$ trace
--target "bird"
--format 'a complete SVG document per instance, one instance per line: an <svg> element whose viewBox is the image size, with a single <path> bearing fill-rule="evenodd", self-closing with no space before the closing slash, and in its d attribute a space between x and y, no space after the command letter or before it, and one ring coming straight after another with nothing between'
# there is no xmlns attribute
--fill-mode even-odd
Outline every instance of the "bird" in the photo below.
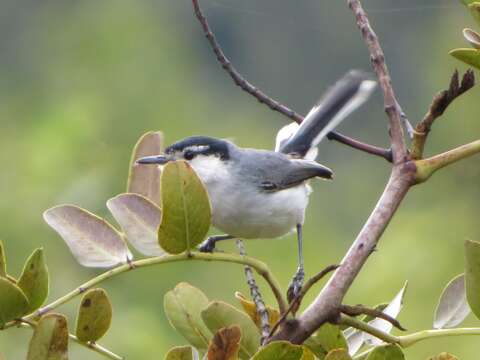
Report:
<svg viewBox="0 0 480 360"><path fill-rule="evenodd" d="M355 110L368 100L376 85L367 73L357 70L351 70L332 86L311 109L300 125L294 122L285 126L277 133L275 150L244 148L235 145L232 141L205 136L191 136L170 145L163 154L144 157L137 160L138 164L164 165L170 161L181 160L187 161L195 171L205 186L211 202L213 226L226 234L210 237L198 246L201 252L213 252L218 241L237 238L242 239L277 238L293 232L297 232L298 254L298 265L288 289L289 297L294 297L300 292L304 281L303 237L302 232L306 210L312 190L308 182L314 178L332 180L333 170L315 161L318 154L318 146L322 139L343 120Z"/></svg>

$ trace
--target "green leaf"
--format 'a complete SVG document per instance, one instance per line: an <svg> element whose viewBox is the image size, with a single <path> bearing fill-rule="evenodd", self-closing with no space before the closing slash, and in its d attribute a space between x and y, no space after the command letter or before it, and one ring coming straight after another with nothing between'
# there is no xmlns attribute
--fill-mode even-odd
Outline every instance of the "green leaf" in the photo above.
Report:
<svg viewBox="0 0 480 360"><path fill-rule="evenodd" d="M29 302L29 312L32 312L42 306L47 298L49 290L49 275L45 260L43 248L40 248L35 250L25 263L22 273L17 284L22 290L26 296Z"/></svg>
<svg viewBox="0 0 480 360"><path fill-rule="evenodd" d="M30 342L27 360L68 360L68 338L69 336L66 318L62 315L58 314L47 314L41 318L36 327L32 338Z"/></svg>
<svg viewBox="0 0 480 360"><path fill-rule="evenodd" d="M478 69L480 69L480 50L467 48L458 48L460 49L455 49L451 51L450 50L450 55L465 63Z"/></svg>
<svg viewBox="0 0 480 360"><path fill-rule="evenodd" d="M210 303L206 309L202 311L201 315L204 322L209 329L214 333L223 328L235 325L240 326L242 337L240 344L240 358L245 359L250 359L256 352L260 344L260 335L256 326L248 315L229 304L219 301L215 301Z"/></svg>
<svg viewBox="0 0 480 360"><path fill-rule="evenodd" d="M449 354L445 352L442 353L429 359L430 360L458 360L458 358L453 355Z"/></svg>
<svg viewBox="0 0 480 360"><path fill-rule="evenodd" d="M112 317L112 307L106 291L99 288L87 291L82 298L78 312L76 327L76 334L79 340L83 342L93 341L94 342L100 339L108 330L110 326Z"/></svg>
<svg viewBox="0 0 480 360"><path fill-rule="evenodd" d="M292 344L286 341L276 341L271 343L264 347L253 356L252 360L270 360L274 359L277 360L301 360L304 352L302 346Z"/></svg>
<svg viewBox="0 0 480 360"><path fill-rule="evenodd" d="M160 132L148 132L139 139L134 148L132 154L130 166L130 171L128 179L127 188L127 193L136 193L142 195L157 205L160 205L160 184L161 168L158 166L142 166L135 163L139 158L147 156L162 154L163 134Z"/></svg>
<svg viewBox="0 0 480 360"><path fill-rule="evenodd" d="M396 345L386 345L382 346L377 347L368 355L367 360L405 360L405 358L403 353L401 349Z"/></svg>
<svg viewBox="0 0 480 360"><path fill-rule="evenodd" d="M477 22L478 23L480 24L480 2L473 2L469 4L468 7L472 15Z"/></svg>
<svg viewBox="0 0 480 360"><path fill-rule="evenodd" d="M343 349L333 349L328 353L324 359L325 360L350 360L352 359L349 354L347 350Z"/></svg>
<svg viewBox="0 0 480 360"><path fill-rule="evenodd" d="M128 259L132 259L132 255L128 249L122 235L111 225L103 219L81 208L71 205L61 205L52 208L44 212L44 218L48 225L52 227L65 241L76 259L82 265L88 267L112 267L121 263L126 263Z"/></svg>
<svg viewBox="0 0 480 360"><path fill-rule="evenodd" d="M208 306L209 300L203 292L187 283L179 283L174 289L166 293L164 297L164 307L165 313L171 325L191 344L202 352L207 351L212 334L203 321L201 315L202 310Z"/></svg>
<svg viewBox="0 0 480 360"><path fill-rule="evenodd" d="M167 253L177 254L193 248L200 243L205 237L209 229L211 220L211 208L209 199L205 188L201 181L188 163L184 161L176 161L168 163L164 168L161 179L162 191L162 219L158 234L160 245Z"/></svg>
<svg viewBox="0 0 480 360"><path fill-rule="evenodd" d="M465 278L466 294L468 302L473 313L480 319L480 242L470 241L468 239L465 243L465 263L466 261Z"/></svg>
<svg viewBox="0 0 480 360"><path fill-rule="evenodd" d="M476 2L476 0L460 0L464 5L468 6L468 5Z"/></svg>
<svg viewBox="0 0 480 360"><path fill-rule="evenodd" d="M117 222L119 223L127 237L127 240L141 253L148 256L160 256L166 253L160 248L158 240L158 228L160 223L161 211L159 207L146 198L140 195L131 193L132 194L121 194L107 201L107 206Z"/></svg>
<svg viewBox="0 0 480 360"><path fill-rule="evenodd" d="M480 47L480 34L473 30L468 28L467 28L463 30L464 39L465 38L470 44L470 45L476 49L479 49Z"/></svg>
<svg viewBox="0 0 480 360"><path fill-rule="evenodd" d="M27 313L29 309L29 305L28 300L26 296L20 288L9 280L5 278L0 277L0 330L7 322L21 317Z"/></svg>
<svg viewBox="0 0 480 360"><path fill-rule="evenodd" d="M329 323L325 323L309 338L304 343L315 355L321 359L323 359L329 351L336 349L347 349L347 342L342 332L338 326Z"/></svg>
<svg viewBox="0 0 480 360"><path fill-rule="evenodd" d="M470 308L466 299L465 280L464 274L460 274L449 282L443 291L436 309L435 312L433 327L437 329L448 328L452 328L458 325L467 317L470 312Z"/></svg>
<svg viewBox="0 0 480 360"><path fill-rule="evenodd" d="M169 350L164 359L165 360L193 360L194 358L193 353L194 349L190 346L179 346L173 348Z"/></svg>
<svg viewBox="0 0 480 360"><path fill-rule="evenodd" d="M6 268L6 257L3 243L0 239L0 277L7 277Z"/></svg>

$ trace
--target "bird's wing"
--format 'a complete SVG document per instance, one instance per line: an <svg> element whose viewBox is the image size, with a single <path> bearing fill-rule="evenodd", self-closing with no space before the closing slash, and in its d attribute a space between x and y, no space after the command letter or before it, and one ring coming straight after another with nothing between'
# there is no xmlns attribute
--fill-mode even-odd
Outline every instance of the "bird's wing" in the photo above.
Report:
<svg viewBox="0 0 480 360"><path fill-rule="evenodd" d="M290 160L290 165L278 170L275 175L263 180L259 185L260 189L266 191L277 191L282 190L296 186L309 179L316 177L327 179L332 179L333 173L330 169L316 162L302 159Z"/></svg>
<svg viewBox="0 0 480 360"><path fill-rule="evenodd" d="M300 158L304 158L312 160L316 158L316 148L322 139L343 120L356 109L366 102L376 86L376 82L370 79L365 73L358 71L350 71L331 88L308 113L301 125L291 124L281 129L277 135L276 147L275 151L280 152Z"/></svg>

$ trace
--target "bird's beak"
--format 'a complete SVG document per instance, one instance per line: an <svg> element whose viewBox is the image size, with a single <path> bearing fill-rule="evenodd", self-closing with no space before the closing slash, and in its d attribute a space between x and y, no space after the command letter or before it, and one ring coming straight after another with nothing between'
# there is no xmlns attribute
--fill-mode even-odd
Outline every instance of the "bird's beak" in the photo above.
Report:
<svg viewBox="0 0 480 360"><path fill-rule="evenodd" d="M174 160L173 156L167 155L157 155L153 156L148 156L137 159L136 162L138 164L150 164L163 165L169 162L170 161Z"/></svg>

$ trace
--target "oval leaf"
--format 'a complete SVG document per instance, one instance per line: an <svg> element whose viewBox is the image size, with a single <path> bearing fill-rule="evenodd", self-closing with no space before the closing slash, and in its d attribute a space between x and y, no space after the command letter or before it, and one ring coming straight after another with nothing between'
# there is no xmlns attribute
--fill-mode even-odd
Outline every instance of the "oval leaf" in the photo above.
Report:
<svg viewBox="0 0 480 360"><path fill-rule="evenodd" d="M127 262L132 256L119 232L105 220L85 210L73 205L60 205L44 212L44 219L66 242L77 261L82 265L88 267L112 267L118 264Z"/></svg>
<svg viewBox="0 0 480 360"><path fill-rule="evenodd" d="M368 355L367 360L405 360L405 358L403 353L401 349L396 345L384 345L386 346L381 346L374 348L372 352Z"/></svg>
<svg viewBox="0 0 480 360"><path fill-rule="evenodd" d="M244 295L239 292L235 292L235 296L239 301L243 308L246 314L252 319L259 329L261 328L261 320L258 314L256 306L254 302L247 299ZM271 307L267 306L266 307L269 317L269 324L273 327L276 323L280 317L279 311Z"/></svg>
<svg viewBox="0 0 480 360"><path fill-rule="evenodd" d="M465 63L478 69L480 69L480 50L467 48L462 48L458 49L455 49L451 51L450 50L450 55Z"/></svg>
<svg viewBox="0 0 480 360"><path fill-rule="evenodd" d="M242 337L240 344L240 357L243 359L250 359L256 352L260 344L260 335L254 323L248 316L231 305L220 301L215 301L210 303L206 309L202 311L201 315L204 322L209 329L214 333L223 328L235 325L240 326Z"/></svg>
<svg viewBox="0 0 480 360"><path fill-rule="evenodd" d="M480 24L480 2L474 2L470 4L469 3L468 7L472 15L477 22L478 23Z"/></svg>
<svg viewBox="0 0 480 360"><path fill-rule="evenodd" d="M347 350L343 349L333 349L335 350L331 350L325 357L324 360L350 360L352 359L349 354Z"/></svg>
<svg viewBox="0 0 480 360"><path fill-rule="evenodd" d="M467 28L463 30L463 32L464 38L469 42L471 46L477 49L479 49L480 47L480 35L472 29Z"/></svg>
<svg viewBox="0 0 480 360"><path fill-rule="evenodd" d="M165 360L191 360L195 359L193 354L194 350L191 346L178 346L180 347L175 347L170 350L169 351L166 355L164 359Z"/></svg>
<svg viewBox="0 0 480 360"><path fill-rule="evenodd" d="M158 228L160 223L161 211L159 207L143 196L136 194L121 194L107 201L107 206L110 211L125 233L129 242L141 253L148 256L160 256L166 254L160 247L158 241Z"/></svg>
<svg viewBox="0 0 480 360"><path fill-rule="evenodd" d="M30 342L27 360L68 360L68 340L69 336L66 318L62 315L58 314L47 314L41 318L36 327L32 338Z"/></svg>
<svg viewBox="0 0 480 360"><path fill-rule="evenodd" d="M277 342L272 342L263 348L253 356L252 360L273 360L271 359L280 360L298 360L302 359L303 354L303 350L302 346L292 344L286 341L275 341Z"/></svg>
<svg viewBox="0 0 480 360"><path fill-rule="evenodd" d="M0 239L0 277L7 277L6 268L6 257L3 243Z"/></svg>
<svg viewBox="0 0 480 360"><path fill-rule="evenodd" d="M458 360L458 358L453 355L449 354L445 352L442 353L429 359L430 360Z"/></svg>
<svg viewBox="0 0 480 360"><path fill-rule="evenodd" d="M154 203L160 206L160 184L161 168L157 166L142 166L135 163L139 158L152 155L156 155L162 153L163 135L161 132L148 132L139 139L134 148L131 159L127 188L127 193L136 193L142 195Z"/></svg>
<svg viewBox="0 0 480 360"><path fill-rule="evenodd" d="M8 322L17 318L19 318L28 313L29 308L29 304L26 296L20 288L9 280L5 278L0 277L0 330Z"/></svg>
<svg viewBox="0 0 480 360"><path fill-rule="evenodd" d="M233 327L223 328L216 332L210 343L207 356L208 360L234 360L238 359L238 354L240 347L241 331L238 326L231 326Z"/></svg>
<svg viewBox="0 0 480 360"><path fill-rule="evenodd" d="M166 293L164 297L164 307L165 313L171 325L191 344L202 352L207 351L212 334L203 321L201 315L202 310L208 306L209 300L202 291L186 283L180 283L172 290Z"/></svg>
<svg viewBox="0 0 480 360"><path fill-rule="evenodd" d="M467 317L470 312L470 308L466 299L465 280L464 274L461 274L450 281L443 291L435 312L433 327L437 329L448 328L452 328L458 325Z"/></svg>
<svg viewBox="0 0 480 360"><path fill-rule="evenodd" d="M100 288L89 290L82 298L77 317L76 330L76 334L79 340L83 342L93 341L94 342L101 338L108 330L110 326L112 317L112 307L106 291Z"/></svg>
<svg viewBox="0 0 480 360"><path fill-rule="evenodd" d="M328 352L332 350L339 349L348 349L347 342L341 330L338 326L329 323L325 323L311 337L306 340L304 344L318 357L321 358L325 357Z"/></svg>
<svg viewBox="0 0 480 360"><path fill-rule="evenodd" d="M403 306L403 302L407 287L408 283L407 281L399 292L383 311L386 314L393 318L397 318ZM391 323L383 319L377 318L369 322L370 325L386 333L390 333L393 327ZM365 334L364 338L367 343L371 345L379 345L384 343L381 340L369 334Z"/></svg>
<svg viewBox="0 0 480 360"><path fill-rule="evenodd" d="M465 259L466 263L465 280L466 292L467 300L472 311L476 317L480 319L480 243L472 241L465 241Z"/></svg>
<svg viewBox="0 0 480 360"><path fill-rule="evenodd" d="M47 267L45 261L44 253L43 249L39 248L34 251L25 264L23 271L19 279L17 284L22 290L26 296L29 302L29 312L32 312L40 307L45 301L48 295L49 287L49 276Z"/></svg>
<svg viewBox="0 0 480 360"><path fill-rule="evenodd" d="M211 208L206 189L194 171L186 161L175 161L169 163L164 167L161 179L162 191L162 219L158 234L160 245L167 253L177 254L193 248L202 242L206 235L209 229L211 220Z"/></svg>

